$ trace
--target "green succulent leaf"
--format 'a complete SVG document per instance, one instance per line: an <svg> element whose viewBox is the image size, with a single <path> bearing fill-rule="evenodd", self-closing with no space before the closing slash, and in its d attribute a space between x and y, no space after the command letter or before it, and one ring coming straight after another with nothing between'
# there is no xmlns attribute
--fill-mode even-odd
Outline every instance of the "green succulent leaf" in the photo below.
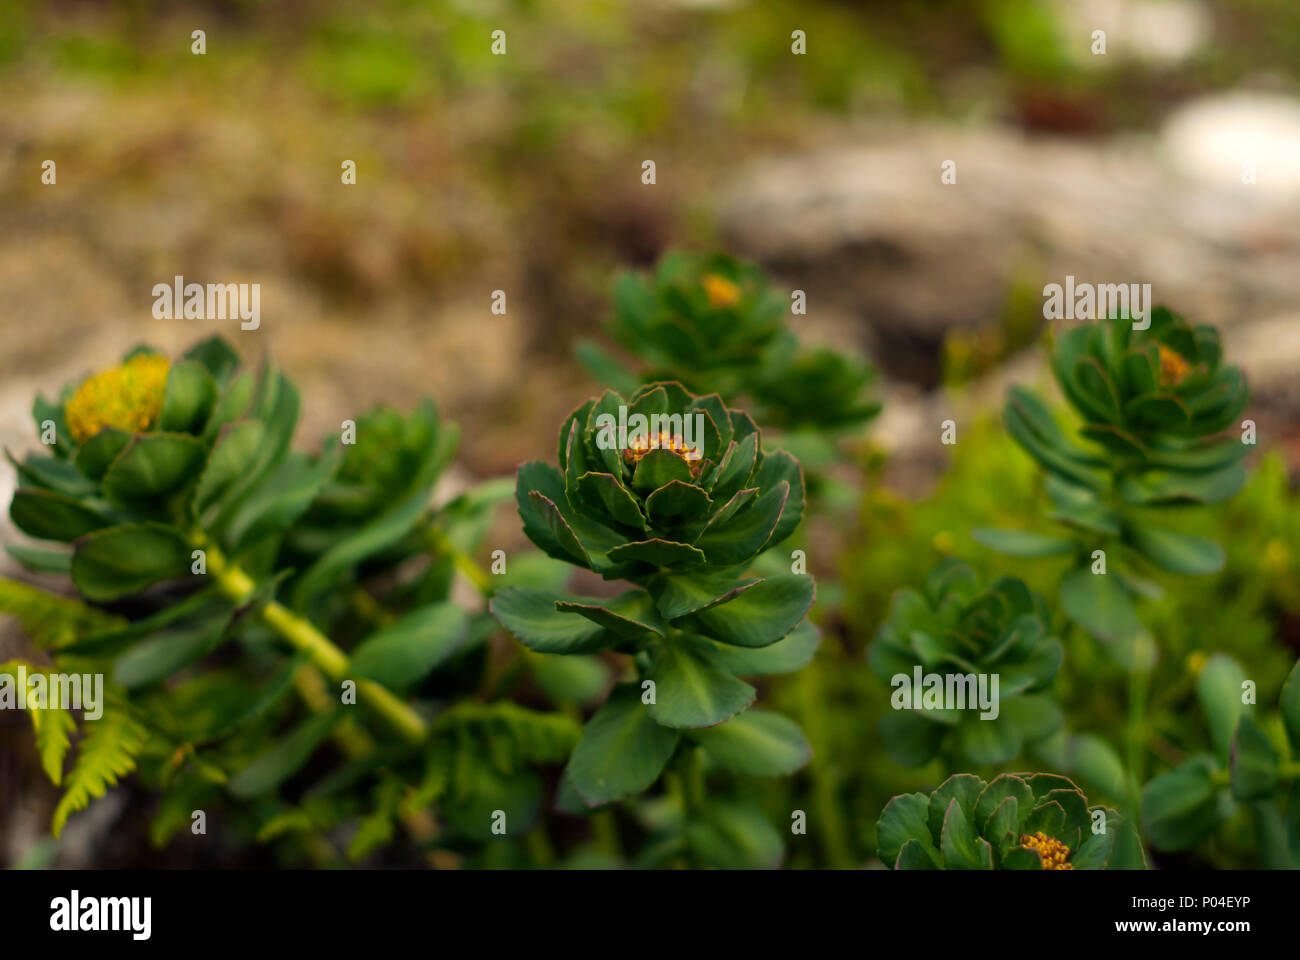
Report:
<svg viewBox="0 0 1300 960"><path fill-rule="evenodd" d="M928 815L928 825L932 836L940 837L951 801L956 800L963 811L964 817L968 824L972 824L979 796L986 788L986 783L978 777L968 774L953 774L931 794Z"/></svg>
<svg viewBox="0 0 1300 960"><path fill-rule="evenodd" d="M218 384L225 384L229 382L239 367L240 362L239 355L221 336L211 336L199 342L184 353L184 360L197 362Z"/></svg>
<svg viewBox="0 0 1300 960"><path fill-rule="evenodd" d="M1127 538L1135 548L1160 568L1173 573L1189 575L1201 575L1219 572L1224 566L1225 558L1222 548L1215 542L1206 538L1148 526L1144 524L1134 524L1127 529Z"/></svg>
<svg viewBox="0 0 1300 960"><path fill-rule="evenodd" d="M102 485L105 496L113 502L128 505L150 500L165 500L198 478L206 459L206 448L201 440L187 433L137 434L115 459L103 478Z"/></svg>
<svg viewBox="0 0 1300 960"><path fill-rule="evenodd" d="M758 452L759 436L757 432L752 432L742 439L738 438L726 450L713 478L710 494L715 502L724 503L747 486L755 466Z"/></svg>
<svg viewBox="0 0 1300 960"><path fill-rule="evenodd" d="M99 601L114 600L140 591L162 580L184 577L190 574L192 548L176 529L157 523L142 523L103 528L80 539L75 543L71 567L72 580L80 593L88 599Z"/></svg>
<svg viewBox="0 0 1300 960"><path fill-rule="evenodd" d="M1072 852L1070 863L1075 870L1104 870L1109 863L1115 844L1115 834L1109 830L1101 833L1089 833L1076 850Z"/></svg>
<svg viewBox="0 0 1300 960"><path fill-rule="evenodd" d="M1062 581L1060 591L1061 603L1067 615L1091 634L1101 639L1120 642L1132 640L1142 630L1128 594L1117 578L1107 574L1094 574L1086 566L1069 571Z"/></svg>
<svg viewBox="0 0 1300 960"><path fill-rule="evenodd" d="M707 515L713 502L702 488L693 484L674 479L654 491L646 500L646 514L657 529L670 529L689 521L697 520Z"/></svg>
<svg viewBox="0 0 1300 960"><path fill-rule="evenodd" d="M659 538L653 538L648 540L622 544L611 548L607 555L612 562L620 564L643 564L665 569L689 568L703 565L706 561L705 555L698 549L688 544Z"/></svg>
<svg viewBox="0 0 1300 960"><path fill-rule="evenodd" d="M649 588L663 617L670 621L695 612L727 602L761 582L761 578L737 579L732 569L666 573L651 581Z"/></svg>
<svg viewBox="0 0 1300 960"><path fill-rule="evenodd" d="M736 676L761 676L793 673L810 663L820 643L821 632L811 621L805 620L785 637L773 644L759 648L748 648L716 643L714 647L723 665Z"/></svg>
<svg viewBox="0 0 1300 960"><path fill-rule="evenodd" d="M557 602L570 599L561 594L537 588L507 587L497 591L490 602L491 612L502 625L530 649L543 653L590 653L605 649L619 641L619 635L609 631L599 624L575 613L563 612L557 608Z"/></svg>
<svg viewBox="0 0 1300 960"><path fill-rule="evenodd" d="M721 605L700 610L690 615L685 622L697 632L716 641L742 647L763 647L773 644L791 632L806 615L815 601L816 589L812 577L796 574L785 574L770 577Z"/></svg>
<svg viewBox="0 0 1300 960"><path fill-rule="evenodd" d="M37 539L69 542L110 525L114 522L111 517L68 495L54 491L25 486L15 492L10 508L10 518L17 528Z"/></svg>
<svg viewBox="0 0 1300 960"><path fill-rule="evenodd" d="M212 374L201 364L192 360L183 360L171 365L166 382L164 400L159 420L159 429L168 432L192 433L200 431L217 402L218 389Z"/></svg>
<svg viewBox="0 0 1300 960"><path fill-rule="evenodd" d="M894 870L930 870L943 869L938 863L939 854L930 852L918 841L913 839L904 843L894 863Z"/></svg>
<svg viewBox="0 0 1300 960"><path fill-rule="evenodd" d="M707 640L674 632L657 644L646 678L655 683L655 701L646 707L651 717L660 724L675 728L704 728L723 723L752 704L756 696L756 689L726 671Z"/></svg>
<svg viewBox="0 0 1300 960"><path fill-rule="evenodd" d="M1192 474L1160 470L1152 470L1136 475L1127 475L1120 481L1120 492L1129 503L1140 506L1154 506L1188 504L1202 505L1222 503L1232 497L1245 485L1246 475L1242 464L1234 463L1224 468L1210 472Z"/></svg>
<svg viewBox="0 0 1300 960"><path fill-rule="evenodd" d="M721 769L743 775L776 777L792 774L804 766L812 757L812 748L796 723L780 714L755 708L748 710L717 726L692 731L689 735Z"/></svg>
<svg viewBox="0 0 1300 960"><path fill-rule="evenodd" d="M648 635L663 636L667 631L667 625L655 605L653 599L644 589L632 589L608 599L590 598L560 599L555 604L557 610L564 613L575 613L617 634L635 638Z"/></svg>
<svg viewBox="0 0 1300 960"><path fill-rule="evenodd" d="M657 490L674 481L687 485L691 484L693 478L689 464L678 454L665 448L656 448L648 451L637 464L632 477L632 487L644 495Z"/></svg>
<svg viewBox="0 0 1300 960"><path fill-rule="evenodd" d="M790 492L782 510L777 524L767 542L767 546L774 546L783 542L795 531L802 519L805 506L805 486L802 468L798 460L785 451L775 450L765 454L752 482L761 490L774 489L780 483L788 484Z"/></svg>
<svg viewBox="0 0 1300 960"><path fill-rule="evenodd" d="M233 553L239 553L268 536L282 534L289 530L309 509L336 474L340 460L340 447L330 444L319 457L311 457L295 452L289 454L251 490L245 490L240 500L234 504L221 531L221 542Z"/></svg>
<svg viewBox="0 0 1300 960"><path fill-rule="evenodd" d="M1002 774L986 785L978 795L975 806L974 821L977 825L985 823L1008 798L1014 798L1017 802L1017 809L1026 817L1032 808L1035 798L1029 785L1022 777L1012 774ZM1020 820L1017 820L1017 832L1020 832ZM988 831L983 832L988 836Z"/></svg>
<svg viewBox="0 0 1300 960"><path fill-rule="evenodd" d="M101 481L113 462L130 443L133 435L115 428L104 428L86 440L78 449L74 459L75 469L86 477L97 483Z"/></svg>
<svg viewBox="0 0 1300 960"><path fill-rule="evenodd" d="M974 528L971 535L975 541L997 552L1013 556L1031 558L1069 554L1074 551L1075 545L1072 540L1044 535L1028 531L987 528Z"/></svg>
<svg viewBox="0 0 1300 960"><path fill-rule="evenodd" d="M1205 718L1210 729L1211 739L1219 762L1225 766L1229 763L1233 738L1243 711L1242 695L1247 678L1244 669L1237 661L1222 653L1216 653L1207 660L1197 679L1197 692Z"/></svg>
<svg viewBox="0 0 1300 960"><path fill-rule="evenodd" d="M548 542L557 546L558 554L552 554L584 566L591 566L591 559L586 549L577 536L569 522L562 513L556 501L535 490L528 493L535 512L541 519L548 531ZM535 540L539 547L550 552L546 543Z"/></svg>
<svg viewBox="0 0 1300 960"><path fill-rule="evenodd" d="M878 852L882 861L888 864L897 861L904 846L909 843L915 843L917 847L934 866L941 862L928 825L929 797L923 793L911 793L894 796L886 805L877 823L877 836Z"/></svg>
<svg viewBox="0 0 1300 960"><path fill-rule="evenodd" d="M761 493L754 502L721 523L715 515L694 545L705 554L709 564L730 565L748 561L763 549L774 533L790 495L790 485L783 481Z"/></svg>
<svg viewBox="0 0 1300 960"><path fill-rule="evenodd" d="M212 652L229 636L232 619L230 607L220 602L210 602L195 615L169 625L149 635L117 657L113 664L112 681L114 685L131 690L161 682L183 668Z"/></svg>
<svg viewBox="0 0 1300 960"><path fill-rule="evenodd" d="M976 834L970 823L968 816L958 799L954 798L949 802L941 830L940 847L946 869L993 869L992 846Z"/></svg>
<svg viewBox="0 0 1300 960"><path fill-rule="evenodd" d="M211 507L219 503L223 495L239 481L248 463L252 461L265 436L265 426L259 421L247 421L232 426L221 433L214 446L196 490L193 505L194 512L200 516Z"/></svg>
<svg viewBox="0 0 1300 960"><path fill-rule="evenodd" d="M6 544L5 551L27 570L36 573L69 574L71 569L71 553L65 550L51 549L24 545Z"/></svg>
<svg viewBox="0 0 1300 960"><path fill-rule="evenodd" d="M1019 801L1016 796L1006 796L989 816L980 832L990 843L1000 861L1010 849L1019 845L1020 829Z"/></svg>
<svg viewBox="0 0 1300 960"><path fill-rule="evenodd" d="M269 794L304 766L341 717L339 709L310 717L289 734L275 743L232 777L227 787L234 796L245 799Z"/></svg>
<svg viewBox="0 0 1300 960"><path fill-rule="evenodd" d="M1022 739L1016 727L1012 724L995 720L984 720L974 717L958 725L958 742L964 755L970 762L981 765L1002 763L1014 757L1020 751Z"/></svg>
<svg viewBox="0 0 1300 960"><path fill-rule="evenodd" d="M655 722L642 702L640 690L636 684L622 684L614 688L606 702L588 722L569 762L567 773L578 793L589 806L596 806L640 792L650 786L658 777L677 745L679 732Z"/></svg>
<svg viewBox="0 0 1300 960"><path fill-rule="evenodd" d="M1225 817L1226 813L1213 781L1215 765L1209 757L1198 755L1178 767L1157 776L1144 787L1141 798L1142 818L1152 845L1159 850L1176 851L1193 846L1213 831Z"/></svg>
<svg viewBox="0 0 1300 960"><path fill-rule="evenodd" d="M612 474L588 472L578 478L578 494L587 502L599 503L603 513L616 523L642 531L646 530L646 518L636 500ZM694 491L700 488L691 487Z"/></svg>
<svg viewBox="0 0 1300 960"><path fill-rule="evenodd" d="M428 495L428 489L420 486L406 497L368 522L351 534L337 541L304 572L297 582L292 593L293 605L298 609L303 609L366 559L384 550L408 534L417 524L425 512Z"/></svg>
<svg viewBox="0 0 1300 960"><path fill-rule="evenodd" d="M1232 794L1235 799L1245 801L1266 799L1273 796L1278 787L1280 758L1266 734L1261 730L1249 713L1245 713L1240 718L1234 738L1231 752L1230 779Z"/></svg>
<svg viewBox="0 0 1300 960"><path fill-rule="evenodd" d="M417 685L432 671L456 653L466 641L468 621L465 611L455 604L442 602L428 604L405 614L387 626L363 639L352 653L351 669L356 676L371 679L393 690L402 691Z"/></svg>

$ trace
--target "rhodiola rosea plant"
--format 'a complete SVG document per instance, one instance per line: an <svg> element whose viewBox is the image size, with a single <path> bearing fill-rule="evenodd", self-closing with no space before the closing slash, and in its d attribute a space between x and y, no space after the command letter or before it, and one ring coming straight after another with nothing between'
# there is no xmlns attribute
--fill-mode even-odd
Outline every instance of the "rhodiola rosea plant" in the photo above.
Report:
<svg viewBox="0 0 1300 960"><path fill-rule="evenodd" d="M819 637L804 619L815 599L814 582L806 573L756 575L747 568L760 553L787 538L800 521L805 499L800 465L789 453L765 449L757 425L742 411L729 409L717 395L695 396L675 382L648 384L626 399L613 391L587 401L566 419L560 431L557 465L528 462L517 471L517 504L526 535L546 554L630 587L611 595L579 596L549 590L509 587L496 592L490 608L502 625L535 652L566 654L612 651L625 655L631 672L587 723L565 771L566 784L589 808L636 796L651 787L670 766L677 808L647 864L677 857L750 866L744 847L757 847L766 862L781 843L769 825L730 801L706 795L706 776L712 770L768 777L791 773L808 760L809 748L797 725L778 714L752 707L757 692L745 677L793 671L811 659ZM696 425L693 439L682 428ZM736 832L750 835L737 845Z"/></svg>
<svg viewBox="0 0 1300 960"><path fill-rule="evenodd" d="M807 500L803 523L783 546L756 559L755 568L778 570L790 561L787 551L798 550L819 569L820 587L814 619L832 629L838 624L843 593L834 572L834 551L820 548L832 538L829 528L859 496L852 468L867 424L880 409L872 394L874 370L859 358L835 349L804 344L795 329L808 304L801 290L789 295L776 289L759 265L720 254L665 253L652 273L624 271L614 283L612 315L605 326L615 342L633 359L627 365L591 342L579 343L577 352L586 367L607 386L630 396L646 383L676 379L689 389L717 392L728 405L746 408L763 424L768 442L797 456L803 468ZM849 825L842 811L831 744L856 722L831 710L831 701L843 695L844 665L831 663L839 651L827 647L780 691L797 711L816 748L808 778L811 796L792 798L789 806L815 806L818 811L818 840L824 860L842 869L852 865ZM820 532L810 529L810 521L822 524Z"/></svg>
<svg viewBox="0 0 1300 960"><path fill-rule="evenodd" d="M870 365L844 351L801 343L793 326L792 300L773 286L760 266L721 254L665 253L651 275L630 271L619 274L613 289L613 313L606 325L610 336L637 362L629 368L590 340L579 344L576 353L590 372L609 387L628 395L647 382L679 381L689 390L719 393L727 402L747 407L768 431L780 431L782 445L802 458L811 497L830 487L845 503L853 498L852 490L832 484L825 472L841 460L835 440L862 429L881 409L870 393L876 375Z"/></svg>
<svg viewBox="0 0 1300 960"><path fill-rule="evenodd" d="M1246 481L1241 461L1251 447L1224 431L1235 424L1250 396L1241 371L1223 362L1219 333L1208 325L1193 325L1164 308L1155 308L1147 329L1137 330L1128 318L1086 323L1060 333L1051 347L1051 365L1057 384L1080 422L1073 437L1060 427L1043 401L1027 388L1011 388L1004 409L1008 432L1046 473L1045 488L1052 505L1050 519L1069 528L1073 536L1049 536L1022 531L976 530L976 538L995 550L1022 557L1070 556L1073 562L1061 581L1061 603L1066 613L1129 667L1141 666L1144 651L1132 641L1141 629L1132 600L1159 592L1146 576L1152 568L1179 575L1204 575L1220 570L1224 553L1216 542L1158 525L1159 514L1228 501ZM1105 555L1105 575L1096 571L1098 549Z"/></svg>
<svg viewBox="0 0 1300 960"><path fill-rule="evenodd" d="M1064 656L1060 642L1049 635L1051 623L1045 601L1016 578L1003 577L984 587L966 563L949 557L931 570L920 591L906 588L895 593L889 620L880 628L869 650L870 667L881 681L895 687L895 707L881 720L881 736L894 761L917 767L943 753L954 765L1003 763L1018 755L1026 743L1041 740L1059 728L1063 717L1049 690ZM942 693L947 676L982 678L988 688L986 700L976 701L974 684L961 708L955 709L939 696L934 704L923 702L923 688L912 680L914 675L935 677Z"/></svg>
<svg viewBox="0 0 1300 960"><path fill-rule="evenodd" d="M675 380L694 390L713 390L726 398L753 403L756 416L768 427L789 430L809 427L828 430L861 425L879 413L879 405L863 395L873 376L867 365L836 350L801 345L786 319L791 309L791 300L773 288L760 267L722 254L701 255L676 252L664 255L651 277L630 271L619 275L614 288L614 313L607 326L612 337L645 366L639 373L628 369L590 341L579 345L579 356L592 373L615 389L631 393L642 381Z"/></svg>
<svg viewBox="0 0 1300 960"><path fill-rule="evenodd" d="M44 770L64 789L53 829L133 769L163 794L153 831L159 843L186 825L197 810L246 838L287 843L293 858L327 862L339 854L321 835L343 829L335 840L356 860L393 840L399 826L408 842L435 855L472 853L491 834L493 811L502 811L521 834L537 816L543 791L535 768L565 760L579 733L570 717L480 696L482 645L495 626L485 611L450 601L452 571L465 568L500 485L472 489L436 510L429 507L431 488L455 448L455 432L426 400L408 416L382 409L358 419L355 444L331 436L314 455L291 449L301 399L294 384L267 361L256 377L227 344L213 338L174 360L148 348L131 352L121 364L67 388L55 403L38 398L34 412L45 451L13 462L21 481L9 510L16 528L47 545L15 545L10 552L32 570L65 575L76 599L15 582L0 582L0 609L17 616L41 654L40 662L7 665L49 678L72 673L106 677L102 716L77 719L63 704L31 712Z"/></svg>
<svg viewBox="0 0 1300 960"><path fill-rule="evenodd" d="M1142 626L1136 601L1162 599L1158 576L1212 575L1224 566L1224 552L1217 542L1166 525L1191 508L1221 504L1233 497L1246 481L1243 460L1251 445L1233 432L1250 396L1241 370L1224 362L1219 332L1209 325L1194 325L1163 307L1157 307L1145 328L1124 317L1084 323L1058 333L1050 348L1052 374L1077 421L1065 430L1039 396L1024 388L1011 388L1003 415L1009 433L1045 473L1044 487L1052 506L1049 519L1070 529L1070 536L992 529L975 530L976 539L997 551L1024 558L1066 557L1070 563L1060 582L1060 604L1068 618L1100 642L1127 674L1129 712L1125 734L1127 813L1136 820L1148 805L1139 798L1149 739L1147 708L1149 680L1158 661L1159 640Z"/></svg>

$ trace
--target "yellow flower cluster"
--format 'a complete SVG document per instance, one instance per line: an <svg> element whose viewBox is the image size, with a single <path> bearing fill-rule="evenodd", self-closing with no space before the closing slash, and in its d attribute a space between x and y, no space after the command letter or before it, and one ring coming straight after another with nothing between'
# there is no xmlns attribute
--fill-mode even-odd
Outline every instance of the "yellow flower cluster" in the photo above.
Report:
<svg viewBox="0 0 1300 960"><path fill-rule="evenodd" d="M735 305L741 297L741 290L737 285L725 277L715 274L709 274L702 278L701 283L706 293L711 307L718 309L729 307Z"/></svg>
<svg viewBox="0 0 1300 960"><path fill-rule="evenodd" d="M82 443L103 429L110 427L130 432L146 431L157 422L162 409L170 363L165 356L158 354L138 354L119 366L94 375L83 382L65 407L65 418L69 430L76 441Z"/></svg>
<svg viewBox="0 0 1300 960"><path fill-rule="evenodd" d="M1043 870L1072 870L1073 866L1067 861L1070 852L1068 847L1059 840L1046 836L1041 830L1032 835L1026 834L1020 837L1022 847L1031 850L1039 855Z"/></svg>
<svg viewBox="0 0 1300 960"><path fill-rule="evenodd" d="M1187 360L1180 354L1168 348L1162 344L1158 346L1160 361L1159 383L1163 385L1178 385L1190 371L1191 367Z"/></svg>

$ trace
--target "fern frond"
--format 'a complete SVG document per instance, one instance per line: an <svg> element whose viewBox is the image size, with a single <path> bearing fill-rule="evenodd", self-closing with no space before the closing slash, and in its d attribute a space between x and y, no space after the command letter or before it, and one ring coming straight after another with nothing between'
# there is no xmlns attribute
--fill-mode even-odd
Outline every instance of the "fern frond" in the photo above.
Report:
<svg viewBox="0 0 1300 960"><path fill-rule="evenodd" d="M74 598L64 597L25 583L0 577L0 614L7 614L16 618L32 644L41 649L53 649L85 636L119 628L125 624L125 620L92 607Z"/></svg>
<svg viewBox="0 0 1300 960"><path fill-rule="evenodd" d="M71 743L71 735L76 729L76 721L68 710L57 708L32 708L30 711L37 749L43 768L53 784L57 786L62 782L64 761Z"/></svg>
<svg viewBox="0 0 1300 960"><path fill-rule="evenodd" d="M76 761L68 777L66 790L54 813L52 831L56 837L60 834L69 816L87 807L92 798L100 797L122 777L134 770L138 756L147 738L146 729L121 705L108 705L99 720L85 722L85 734L79 745Z"/></svg>
<svg viewBox="0 0 1300 960"><path fill-rule="evenodd" d="M70 734L76 730L75 718L66 710L61 708L37 707L29 703L25 705L31 717L36 747L44 770L56 786L61 783L64 759L70 745ZM50 672L30 662L21 660L11 660L0 664L0 678L8 678L0 681L7 686L16 683L18 669L23 667L29 677L38 674L46 677L47 691L52 685ZM4 700L0 698L0 706L4 706ZM18 691L10 689L15 696Z"/></svg>

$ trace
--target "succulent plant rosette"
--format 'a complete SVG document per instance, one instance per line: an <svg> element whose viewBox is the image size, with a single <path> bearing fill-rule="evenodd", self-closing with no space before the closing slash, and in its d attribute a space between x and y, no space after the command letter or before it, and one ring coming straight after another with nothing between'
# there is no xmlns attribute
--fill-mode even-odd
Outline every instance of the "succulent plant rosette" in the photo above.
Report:
<svg viewBox="0 0 1300 960"><path fill-rule="evenodd" d="M808 759L808 745L795 725L778 714L751 708L757 692L743 677L794 671L811 659L819 638L804 618L815 600L814 580L806 574L751 575L746 571L759 554L789 537L801 519L804 493L800 464L786 452L764 449L757 426L744 412L728 409L717 395L696 397L675 382L645 385L626 401L612 390L583 404L565 420L559 437L558 466L530 461L517 473L517 504L526 535L546 554L630 588L605 596L576 596L536 588L504 587L490 604L497 619L526 646L543 654L586 654L608 651L629 655L636 679L617 685L586 726L567 768L566 780L590 808L629 796L652 786L676 751L690 764L702 753L711 768L766 775L788 774Z"/></svg>
<svg viewBox="0 0 1300 960"><path fill-rule="evenodd" d="M38 398L33 414L39 425L52 425L49 455L34 455L15 465L22 480L9 511L17 528L38 539L72 544L72 551L20 549L19 558L69 573L80 594L93 601L114 601L140 593L155 583L191 576L197 550L204 552L203 564L224 572L226 563L237 560L250 577L276 572L282 538L310 511L316 530L298 531L320 563L303 569L293 582L294 606L305 609L319 601L357 561L371 561L419 525L427 506L429 490L456 445L456 432L440 424L434 406L426 400L409 418L384 410L363 418L359 443L350 446L330 437L316 456L290 449L299 411L298 389L268 362L257 378L220 338L202 342L174 362L147 347L131 352L119 365L66 390L57 405ZM368 537L366 553L324 556L382 517L386 522Z"/></svg>
<svg viewBox="0 0 1300 960"><path fill-rule="evenodd" d="M942 754L955 765L1000 763L1014 758L1024 746L1053 734L1062 724L1062 715L1049 690L1064 658L1061 643L1049 635L1050 620L1045 602L1019 579L1004 577L984 586L966 563L949 558L929 572L920 591L904 587L894 595L889 618L878 631L868 651L870 667L881 681L894 687L893 708L881 719L881 736L892 759L905 766L920 766ZM953 705L946 696L960 688L963 704Z"/></svg>
<svg viewBox="0 0 1300 960"><path fill-rule="evenodd" d="M1055 379L1079 423L1072 435L1061 427L1038 395L1018 386L1010 391L1003 416L1011 436L1047 473L1045 488L1052 506L1050 519L1072 529L1072 537L989 528L973 531L978 541L1001 552L1022 557L1072 556L1074 560L1061 585L1061 603L1068 616L1102 641L1121 662L1134 663L1133 640L1140 632L1132 598L1160 596L1159 587L1146 577L1153 569L1175 574L1208 574L1220 570L1224 562L1223 550L1214 541L1160 525L1159 517L1191 506L1221 503L1234 495L1245 481L1242 459L1251 447L1230 432L1248 402L1248 389L1240 370L1223 362L1219 335L1213 327L1191 324L1164 308L1155 308L1146 329L1136 329L1129 319L1083 323L1057 335L1050 356ZM1105 575L1099 575L1097 550L1105 551Z"/></svg>
<svg viewBox="0 0 1300 960"><path fill-rule="evenodd" d="M108 701L101 719L87 719L77 758L64 778L77 722L65 709L33 711L37 742L51 780L66 787L53 828L137 766L150 782L177 789L163 801L164 812L215 793L255 805L255 832L287 817L301 829L320 821L322 800L308 817L277 794L328 738L358 763L384 739L388 767L370 767L350 787L374 793L388 819L395 817L401 775L418 779L421 767L447 772L447 738L487 755L480 730L503 729L493 741L510 777L438 776L461 805L503 806L499 781L521 782L523 765L566 753L578 735L573 722L511 705L487 704L430 718L410 701L427 677L495 625L486 611L471 613L448 601L448 564L430 562L407 583L397 582L395 569L431 548L425 534L435 526L453 541L470 535L456 524L476 510L430 515L430 490L456 442L428 400L405 417L386 410L361 418L355 447L328 437L317 454L290 448L299 413L299 390L268 361L256 375L223 340L213 338L174 359L142 347L113 367L66 388L55 403L38 397L33 411L43 448L13 463L20 480L9 511L15 527L42 544L8 544L9 552L30 570L68 576L79 598L62 596L16 581L0 580L0 611L17 615L30 639L56 670L104 674ZM351 791L335 791L333 815L364 812L367 802ZM391 589L370 593L372 577L385 573ZM337 691L351 687L356 720Z"/></svg>
<svg viewBox="0 0 1300 960"><path fill-rule="evenodd" d="M631 272L620 275L614 290L615 313L608 326L612 338L645 365L641 374L631 372L593 343L581 343L578 356L600 380L629 393L641 383L676 379L692 390L707 385L726 398L748 398L767 428L800 432L800 443L812 446L820 433L860 426L879 412L879 405L863 395L874 376L867 364L829 348L803 347L786 322L791 303L771 286L761 268L725 255L666 254L651 277Z"/></svg>
<svg viewBox="0 0 1300 960"><path fill-rule="evenodd" d="M1042 773L1001 774L989 783L971 774L955 774L929 795L919 792L894 796L885 807L877 823L877 842L880 859L887 865L899 870L1071 870L1146 869L1145 854L1134 830L1115 810L1090 806L1084 794L1066 777Z"/></svg>

